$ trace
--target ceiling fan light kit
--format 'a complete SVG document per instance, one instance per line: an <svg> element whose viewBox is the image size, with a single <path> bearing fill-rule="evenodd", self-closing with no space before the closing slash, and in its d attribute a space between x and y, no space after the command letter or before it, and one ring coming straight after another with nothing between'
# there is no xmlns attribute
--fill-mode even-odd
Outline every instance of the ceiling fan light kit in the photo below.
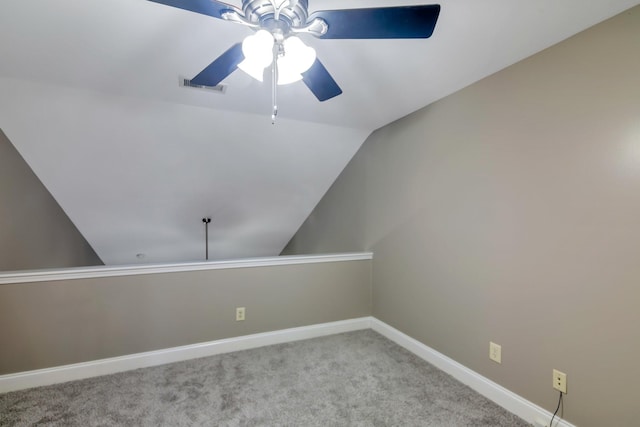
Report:
<svg viewBox="0 0 640 427"><path fill-rule="evenodd" d="M278 85L288 84L302 80L302 73L306 72L312 66L316 59L316 51L311 47L304 44L301 39L295 36L291 36L284 40L282 46L284 51L282 55L279 54L277 58L278 80Z"/></svg>
<svg viewBox="0 0 640 427"><path fill-rule="evenodd" d="M273 52L274 40L271 34L265 30L258 30L255 34L247 36L242 43L242 52L245 59L238 64L238 68L262 83L265 68L272 64L273 58Z"/></svg>
<svg viewBox="0 0 640 427"><path fill-rule="evenodd" d="M223 53L190 81L195 85L215 86L239 68L262 83L265 68L272 66L273 121L277 114L276 85L289 84L302 80L320 102L325 101L342 94L342 90L325 67L316 56L316 51L301 40L298 35L307 34L320 39L396 39L427 38L432 35L440 12L440 4L370 8L327 10L308 13L308 0L242 0L242 9L216 0L148 0L154 2L213 17L246 26L255 32Z"/></svg>
<svg viewBox="0 0 640 427"><path fill-rule="evenodd" d="M302 74L312 66L316 58L315 49L305 45L297 36L290 36L280 43L276 43L276 39L268 31L261 29L245 38L242 44L243 61L237 67L262 83L265 69L273 63L274 57L277 62L278 80L279 85L292 83L302 79Z"/></svg>

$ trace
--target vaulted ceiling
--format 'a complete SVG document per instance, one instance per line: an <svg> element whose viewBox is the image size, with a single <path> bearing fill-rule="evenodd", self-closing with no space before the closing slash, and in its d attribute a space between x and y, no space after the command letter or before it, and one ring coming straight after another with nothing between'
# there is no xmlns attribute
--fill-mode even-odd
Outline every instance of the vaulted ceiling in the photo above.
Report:
<svg viewBox="0 0 640 427"><path fill-rule="evenodd" d="M344 91L342 95L321 104L301 82L279 87L279 120L271 125L271 87L237 71L223 81L227 91L221 94L178 86L180 78L191 78L232 45L252 33L247 27L143 0L1 0L0 5L0 126L105 263L110 264L201 260L204 256L204 216L211 216L209 256L213 259L277 255L372 131L639 3L635 0L600 0L587 3L579 0L443 0L439 21L430 40L322 40L304 37ZM309 0L311 10L421 4L414 0ZM228 2L239 7L241 0Z"/></svg>

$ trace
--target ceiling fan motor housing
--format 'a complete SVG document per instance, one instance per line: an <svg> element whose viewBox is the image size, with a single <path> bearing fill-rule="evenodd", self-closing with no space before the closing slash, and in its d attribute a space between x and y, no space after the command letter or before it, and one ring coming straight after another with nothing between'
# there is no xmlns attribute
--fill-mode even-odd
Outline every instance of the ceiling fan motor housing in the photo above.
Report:
<svg viewBox="0 0 640 427"><path fill-rule="evenodd" d="M278 1L273 2L270 0L243 0L243 7L244 16L249 22L258 24L264 27L274 26L273 21L278 21L277 27L285 27L279 29L288 30L293 27L301 27L306 24L308 16L308 0L298 0L296 1L284 0L279 7L275 5Z"/></svg>

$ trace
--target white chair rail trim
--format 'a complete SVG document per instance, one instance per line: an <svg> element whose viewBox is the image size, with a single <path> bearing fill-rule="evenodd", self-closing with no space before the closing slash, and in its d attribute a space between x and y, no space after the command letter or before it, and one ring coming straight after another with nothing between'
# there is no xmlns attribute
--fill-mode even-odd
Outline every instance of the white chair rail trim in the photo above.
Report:
<svg viewBox="0 0 640 427"><path fill-rule="evenodd" d="M225 269L261 267L348 261L369 260L373 258L373 253L369 252L354 253L284 256L241 259L235 260L197 262L165 264L130 265L125 266L83 267L60 269L19 271L0 273L0 285L6 284L77 279L152 274Z"/></svg>

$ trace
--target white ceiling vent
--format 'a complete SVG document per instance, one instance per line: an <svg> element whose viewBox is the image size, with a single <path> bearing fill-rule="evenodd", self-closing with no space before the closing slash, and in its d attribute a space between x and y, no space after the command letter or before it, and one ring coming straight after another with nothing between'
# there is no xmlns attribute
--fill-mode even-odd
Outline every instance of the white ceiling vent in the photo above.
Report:
<svg viewBox="0 0 640 427"><path fill-rule="evenodd" d="M198 85L191 82L191 80L180 76L179 81L179 87L186 87L205 90L221 94L224 94L226 91L226 86L224 85L209 86L203 85Z"/></svg>

